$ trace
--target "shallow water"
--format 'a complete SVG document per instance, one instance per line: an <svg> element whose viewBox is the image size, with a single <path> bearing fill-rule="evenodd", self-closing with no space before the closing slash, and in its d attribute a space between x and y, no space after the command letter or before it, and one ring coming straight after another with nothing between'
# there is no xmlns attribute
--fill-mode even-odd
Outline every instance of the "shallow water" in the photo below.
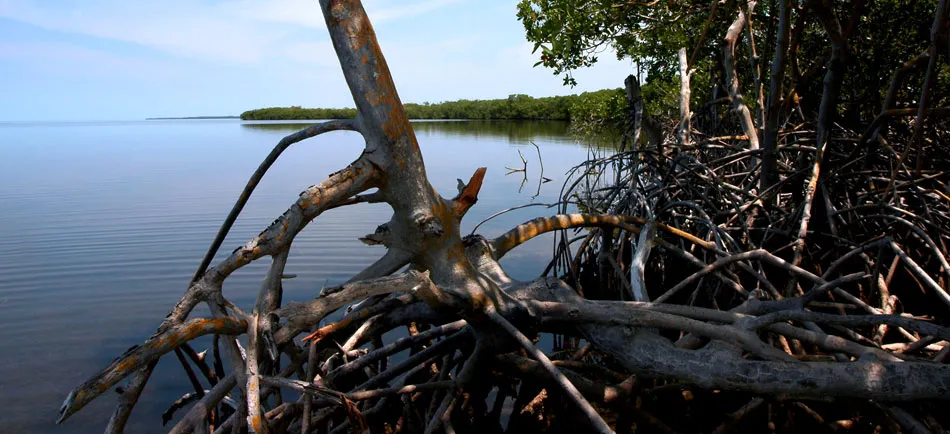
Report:
<svg viewBox="0 0 950 434"><path fill-rule="evenodd" d="M110 391L57 428L53 423L60 404L70 390L103 367L130 346L147 339L179 297L216 232L251 173L279 139L304 125L278 122L246 123L234 120L159 121L74 123L0 123L0 349L0 432L102 432L117 399ZM495 211L531 202L555 202L567 170L588 156L588 148L568 136L566 124L553 122L462 122L414 122L431 182L443 196L455 196L458 177L467 180L478 166L489 168L478 201L463 223L464 232ZM340 284L380 256L383 248L366 246L356 240L388 220L391 213L384 204L348 206L322 214L297 237L285 272L299 276L284 283L286 301L311 299L324 285ZM218 261L261 230L293 203L299 192L356 159L363 148L359 134L336 131L292 146L264 177L218 254ZM160 414L190 387L176 359L169 354L159 364L128 425L127 432L163 432ZM514 278L528 279L538 276L550 258L551 238L541 237L511 252L502 263ZM267 266L254 263L228 278L223 291L234 302L249 311ZM479 227L480 234L492 237L527 219L555 213L553 209L530 207L501 216ZM521 167L518 149L527 160L527 176L517 173L506 176L506 167ZM541 149L547 183L541 185L537 152L531 142Z"/></svg>

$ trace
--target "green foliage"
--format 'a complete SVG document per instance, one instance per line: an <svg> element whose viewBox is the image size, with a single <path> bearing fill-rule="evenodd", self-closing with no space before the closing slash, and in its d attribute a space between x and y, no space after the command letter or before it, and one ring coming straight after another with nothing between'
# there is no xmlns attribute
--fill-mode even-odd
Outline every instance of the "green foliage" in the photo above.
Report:
<svg viewBox="0 0 950 434"><path fill-rule="evenodd" d="M696 34L704 25L706 15L698 12L709 5L709 0L624 2L615 0L523 0L519 3L517 15L525 27L527 39L534 44L535 53L541 51L538 64L554 69L555 74L563 74L565 84L576 85L570 71L597 63L599 53L609 47L615 50L619 58L632 58L652 77L676 75L677 69L676 51L689 43L689 35Z"/></svg>
<svg viewBox="0 0 950 434"><path fill-rule="evenodd" d="M746 9L748 2L733 0L666 0L662 1L588 0L520 0L516 14L524 26L527 38L533 45L541 65L564 77L565 84L574 85L573 70L593 65L607 48L612 48L619 58L632 60L646 76L643 92L648 111L655 117L669 119L677 117L679 88L677 51L684 47L692 60L692 101L695 108L724 95L722 58L723 40L727 27L737 18L739 8ZM789 53L785 79L786 85L793 85L806 117L815 116L821 98L824 67L831 54L830 39L818 20L814 7L816 2L824 2L832 8L850 48L846 61L847 71L839 100L840 121L852 124L866 122L879 112L893 73L900 65L926 49L929 43L929 34L938 0L811 0L792 1L793 11L791 15L793 50ZM752 16L752 29L761 78L767 93L770 65L777 39L778 19L778 0L759 1ZM755 80L748 32L743 32L737 47L737 68L743 93L750 107L754 106ZM912 76L900 99L911 103L919 92L920 76Z"/></svg>
<svg viewBox="0 0 950 434"><path fill-rule="evenodd" d="M613 125L621 120L626 109L626 102L623 90L618 88L583 93L576 95L535 98L521 94L510 95L507 99L479 100L463 100L444 102L436 104L404 104L409 119L507 120L556 120L582 122L605 126ZM353 118L356 114L355 109L307 109L296 106L281 108L267 108L247 111L241 114L242 120L292 120Z"/></svg>
<svg viewBox="0 0 950 434"><path fill-rule="evenodd" d="M302 108L298 106L290 107L274 107L245 111L239 116L243 120L299 120L322 119L341 119L352 118L356 116L356 110L351 108L335 109L311 108Z"/></svg>

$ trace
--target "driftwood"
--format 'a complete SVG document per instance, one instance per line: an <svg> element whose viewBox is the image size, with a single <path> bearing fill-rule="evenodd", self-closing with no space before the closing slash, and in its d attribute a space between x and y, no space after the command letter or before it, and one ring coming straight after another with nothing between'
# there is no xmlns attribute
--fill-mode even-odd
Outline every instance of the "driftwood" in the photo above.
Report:
<svg viewBox="0 0 950 434"><path fill-rule="evenodd" d="M774 111L781 107L782 52L773 61L765 127L765 154L776 173L761 177L758 132L742 100L735 68L735 43L745 25L744 13L728 30L724 48L727 85L745 135L690 136L686 51L679 52L685 101L679 132L640 147L638 131L631 147L581 163L570 174L557 215L528 221L495 238L459 234L460 221L477 200L485 170L479 168L453 199L440 197L429 183L419 148L365 11L358 0L321 0L320 5L358 112L357 119L321 124L284 138L252 177L183 296L147 342L130 350L68 394L59 414L60 423L127 378L107 432L121 432L158 359L175 350L194 388L169 411L190 405L172 432L392 432L562 430L578 425L595 432L696 431L765 430L780 415L787 431L812 426L839 429L857 425L938 431L948 416L930 410L950 397L950 343L947 246L950 236L950 192L943 172L950 160L939 151L917 171L903 157L913 144L883 143L884 153L851 153L856 138L833 136L831 124L845 46L836 45L825 79L826 90L817 124L780 129ZM325 210L371 202L388 203L394 214L366 242L387 248L381 258L341 286L324 289L309 302L283 304L281 281L293 237ZM356 131L367 145L353 163L308 189L267 228L219 263L207 268L228 230L266 170L288 145L333 129ZM554 232L556 249L546 277L524 282L510 278L498 261L525 241ZM221 284L234 271L266 256L272 261L254 306L246 312L228 300ZM195 337L214 334L211 362L188 346ZM200 302L208 305L212 317L188 319ZM409 335L387 343L381 336L404 326ZM792 201L804 178L807 184L804 202ZM783 17L781 48L788 45L788 17ZM644 115L640 98L630 97L638 120ZM553 347L537 344L539 334L553 336ZM320 325L330 314L346 308L340 319ZM821 21L835 42L836 23ZM295 392L300 399L284 400L280 391ZM813 168L795 165L814 157ZM866 141L882 136L878 126ZM247 336L245 349L235 337Z"/></svg>

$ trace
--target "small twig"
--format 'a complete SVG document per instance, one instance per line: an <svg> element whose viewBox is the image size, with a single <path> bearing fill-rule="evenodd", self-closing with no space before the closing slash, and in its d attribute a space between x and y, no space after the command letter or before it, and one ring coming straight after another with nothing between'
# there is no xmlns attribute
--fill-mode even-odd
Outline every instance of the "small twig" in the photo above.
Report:
<svg viewBox="0 0 950 434"><path fill-rule="evenodd" d="M515 327L497 312L489 310L486 314L494 323L502 328L512 337L534 358L542 365L552 378L560 387L568 398L576 404L579 409L585 416L593 428L599 433L613 433L613 431L591 405L567 379L536 346Z"/></svg>

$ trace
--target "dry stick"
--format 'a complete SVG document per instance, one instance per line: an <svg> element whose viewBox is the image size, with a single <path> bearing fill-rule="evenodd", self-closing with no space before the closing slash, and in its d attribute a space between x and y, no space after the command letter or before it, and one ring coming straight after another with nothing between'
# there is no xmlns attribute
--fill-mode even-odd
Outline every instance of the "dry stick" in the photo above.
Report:
<svg viewBox="0 0 950 434"><path fill-rule="evenodd" d="M539 185L541 184L540 180L548 179L544 177L544 169L542 157L541 153L540 148L537 144L532 141L529 142L536 148L537 153L539 157Z"/></svg>
<svg viewBox="0 0 950 434"><path fill-rule="evenodd" d="M232 336L228 336L225 340L225 347L231 367L231 371L235 376L236 382L238 387L236 411L229 419L235 430L239 432L246 430L247 417L246 394L245 388L247 384L245 352L236 337ZM225 306L231 305L233 310L234 306L219 293L216 298L208 301L208 307L215 319L231 319L225 310ZM234 312L242 317L247 318L246 314ZM221 424L221 429L223 429L226 422Z"/></svg>
<svg viewBox="0 0 950 434"><path fill-rule="evenodd" d="M156 358L133 376L130 382L121 392L119 398L119 403L113 413L105 430L105 433L120 433L124 432L125 425L132 410L145 385L148 381L152 372L158 361Z"/></svg>
<svg viewBox="0 0 950 434"><path fill-rule="evenodd" d="M270 322L266 319L267 315L279 306L281 298L281 279L288 257L290 240L287 240L288 247L278 252L273 258L271 266L263 283L254 309L248 320L248 347L246 363L247 376L246 391L248 414L248 425L254 433L262 433L266 431L266 421L263 416L262 409L260 381L260 366L263 361L261 355L268 334L262 334L261 329L268 331ZM276 348L270 350L271 359L276 358ZM276 347L272 339L270 345Z"/></svg>
<svg viewBox="0 0 950 434"><path fill-rule="evenodd" d="M801 264L805 248L808 227L811 216L812 207L821 173L821 166L824 162L825 149L830 140L832 124L836 113L836 106L845 67L844 60L848 50L847 42L842 35L840 26L828 6L821 1L814 2L819 20L832 42L832 56L828 62L827 69L823 82L823 90L818 117L816 153L811 175L806 186L802 215L793 249L793 265L797 266ZM793 275L786 289L786 294L790 294L797 286L797 277Z"/></svg>
<svg viewBox="0 0 950 434"><path fill-rule="evenodd" d="M691 131L690 122L691 113L690 112L690 78L691 72L688 66L685 48L680 48L678 55L679 60L680 90L680 122L677 129L677 141L680 146L690 146L689 136Z"/></svg>
<svg viewBox="0 0 950 434"><path fill-rule="evenodd" d="M922 349L926 349L930 351L941 351L945 345L932 345L932 344L946 340L936 336L928 336L908 344L900 343L888 344L882 345L882 348L889 349L902 354L915 352Z"/></svg>
<svg viewBox="0 0 950 434"><path fill-rule="evenodd" d="M447 337L427 348L411 356L404 361L395 365L362 383L354 388L354 390L366 390L388 382L408 370L428 362L434 358L442 355L445 351L454 350L456 345L469 336L465 329Z"/></svg>
<svg viewBox="0 0 950 434"><path fill-rule="evenodd" d="M205 393L203 388L193 370L186 360L184 355L180 348L175 348L174 352L176 356L183 368L198 398L202 397Z"/></svg>
<svg viewBox="0 0 950 434"><path fill-rule="evenodd" d="M260 345L258 335L259 314L255 312L248 318L248 349L245 367L246 371L246 382L245 393L247 413L247 424L253 433L263 434L265 430L264 426L265 422L262 416L262 405L260 397L259 350Z"/></svg>
<svg viewBox="0 0 950 434"><path fill-rule="evenodd" d="M454 394L449 394L444 397L437 410L433 414L432 418L427 422L424 434L433 434L444 422L448 421L451 414L451 410L456 400L457 396Z"/></svg>
<svg viewBox="0 0 950 434"><path fill-rule="evenodd" d="M923 141L922 136L925 119L925 111L929 102L931 89L936 81L936 65L938 60L939 54L937 50L943 28L946 26L947 16L947 0L941 0L937 7L930 35L931 41L929 52L929 60L927 69L919 100L918 111L913 131L912 143L917 153L915 176L920 178L923 161Z"/></svg>
<svg viewBox="0 0 950 434"><path fill-rule="evenodd" d="M897 297L890 294L889 286L884 276L878 273L875 282L877 285L882 304L881 310L885 314L892 314L897 305ZM888 328L886 324L883 324L875 329L872 340L879 345L883 343L883 337L887 334ZM894 270L900 260L900 256L895 256L890 268L890 270ZM879 260L877 265L880 264L881 255L878 255Z"/></svg>
<svg viewBox="0 0 950 434"><path fill-rule="evenodd" d="M787 262L763 249L756 250L737 254L720 258L713 263L696 272L665 292L665 293L655 300L656 304L664 302L673 296L680 290L707 274L732 263L749 260L760 260L788 271L794 275L804 277L810 281L818 283L823 282L821 278L793 264Z"/></svg>
<svg viewBox="0 0 950 434"><path fill-rule="evenodd" d="M398 339L384 346L374 350L359 358L343 365L331 372L328 376L331 378L338 378L358 371L369 364L410 347L420 342L424 342L440 336L456 332L467 326L466 320L460 320L454 322L435 327L418 334Z"/></svg>
<svg viewBox="0 0 950 434"><path fill-rule="evenodd" d="M708 265L692 254L666 241L659 238L654 238L657 245L667 251L689 262L699 268L703 268ZM743 289L740 284L731 278L716 270L713 275L736 292L743 295L747 295L749 293ZM744 265L740 262L740 266Z"/></svg>
<svg viewBox="0 0 950 434"><path fill-rule="evenodd" d="M344 352L349 352L365 342L367 336L371 336L376 334L371 333L374 326L376 326L376 322L382 318L382 314L371 317L360 325L357 329L344 343L341 350Z"/></svg>
<svg viewBox="0 0 950 434"><path fill-rule="evenodd" d="M947 345L946 345L934 356L933 361L937 363L943 363L946 358L950 355L950 344L949 344Z"/></svg>
<svg viewBox="0 0 950 434"><path fill-rule="evenodd" d="M185 358L183 348L187 347L189 351L189 355L195 361L196 365L204 365L205 370L203 371L212 387L215 383L213 378L207 370L207 366L200 362L190 345L186 343L174 350L175 355L186 374L195 391L195 398L200 399L205 395L205 391L198 380L194 371ZM110 423L106 430L107 433L124 431L110 419ZM149 373L157 363L157 359L142 370ZM114 415L117 419L122 417L118 407ZM127 414L121 422L123 429L127 418ZM137 375L132 381L138 381Z"/></svg>
<svg viewBox="0 0 950 434"><path fill-rule="evenodd" d="M399 380L394 388L405 386L405 381L410 378L412 378L424 371L428 370L427 363L422 363L411 369ZM387 405L389 397L388 395L384 395L375 406L368 410L361 412L364 417L370 416L380 411ZM342 433L350 426L350 420L346 420L334 428L330 433ZM324 411L319 414L314 425L318 424L333 414L333 411Z"/></svg>
<svg viewBox="0 0 950 434"><path fill-rule="evenodd" d="M194 349L190 344L184 343L179 348L199 369L212 387L216 384L219 379L216 376L212 371L205 358L206 352L198 353Z"/></svg>
<svg viewBox="0 0 950 434"><path fill-rule="evenodd" d="M821 283L810 290L801 296L785 299L780 298L775 300L765 301L760 301L756 299L751 299L745 304L735 309L735 311L747 314L758 314L769 313L782 310L800 310L811 303L816 298L836 289L843 284L865 279L870 276L862 272L853 273L828 281L821 280Z"/></svg>
<svg viewBox="0 0 950 434"><path fill-rule="evenodd" d="M186 415L170 430L170 434L184 434L198 425L204 423L207 414L215 409L218 403L225 398L230 391L237 385L236 377L233 373L229 373L214 386L202 399L195 403Z"/></svg>
<svg viewBox="0 0 950 434"><path fill-rule="evenodd" d="M319 341L313 340L309 342L308 355L308 361L307 366L306 381L312 384L316 377L317 373L317 366L318 362L317 343ZM301 424L301 434L308 434L311 430L310 426L312 406L312 396L306 393L303 397L303 410Z"/></svg>
<svg viewBox="0 0 950 434"><path fill-rule="evenodd" d="M322 295L312 301L305 303L292 302L274 311L274 315L287 320L287 325L279 329L274 335L274 341L278 346L289 341L300 331L317 323L330 313L354 301L365 299L369 297L397 292L411 293L432 283L425 274L415 270L411 270L404 273L346 284L336 287L325 289Z"/></svg>
<svg viewBox="0 0 950 434"><path fill-rule="evenodd" d="M417 384L388 388L344 393L318 386L312 383L280 377L262 376L261 382L272 386L292 389L318 399L314 402L314 406L320 407L328 405L341 405L344 398L354 401L368 400L388 395L407 394L421 391L451 389L457 386L454 381L441 381Z"/></svg>
<svg viewBox="0 0 950 434"><path fill-rule="evenodd" d="M359 310L351 310L340 319L335 322L320 328L300 340L303 342L312 342L317 343L326 337L353 325L355 321L365 320L360 328L367 326L368 318L372 319L377 315L391 310L397 307L407 305L418 300L413 293L410 293L396 297L387 299L381 302ZM354 347L344 345L344 351L350 351Z"/></svg>
<svg viewBox="0 0 950 434"><path fill-rule="evenodd" d="M504 330L522 346L529 355L538 361L561 388L569 400L573 401L588 420L593 428L598 432L612 434L613 432L604 420L566 377L555 367L547 356L542 352L510 322L494 310L490 310L486 312L489 319Z"/></svg>
<svg viewBox="0 0 950 434"><path fill-rule="evenodd" d="M438 375L438 381L448 381L450 377L450 372L453 367L454 357L454 352L445 355L443 358ZM430 419L432 414L436 411L444 396L442 391L435 391L432 395L424 417L426 420Z"/></svg>
<svg viewBox="0 0 950 434"><path fill-rule="evenodd" d="M741 126L749 141L749 149L754 150L759 149L759 144L757 131L748 108L743 101L740 85L738 79L738 75L735 69L735 48L737 40L745 26L746 18L745 14L740 10L738 13L738 18L732 23L728 29L724 40L725 44L723 50L724 55L723 64L725 71L727 88L729 91L729 96L739 120ZM751 165L754 166L757 164L755 157L751 161Z"/></svg>
<svg viewBox="0 0 950 434"><path fill-rule="evenodd" d="M646 224L639 235L636 251L633 257L630 269L630 284L632 287L631 295L634 301L650 302L644 275L644 270L646 263L649 258L655 233L656 224L651 221ZM685 50L681 50L682 53L685 57Z"/></svg>

